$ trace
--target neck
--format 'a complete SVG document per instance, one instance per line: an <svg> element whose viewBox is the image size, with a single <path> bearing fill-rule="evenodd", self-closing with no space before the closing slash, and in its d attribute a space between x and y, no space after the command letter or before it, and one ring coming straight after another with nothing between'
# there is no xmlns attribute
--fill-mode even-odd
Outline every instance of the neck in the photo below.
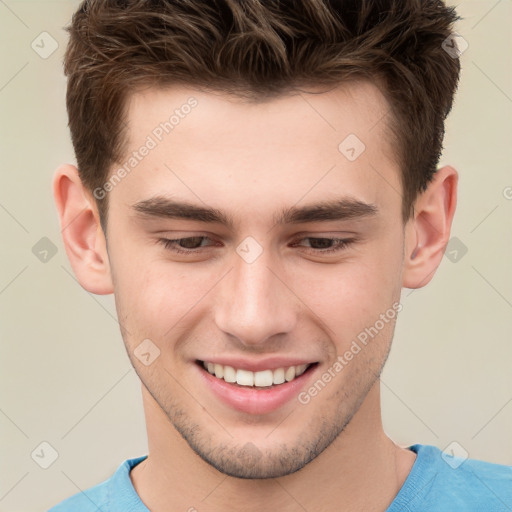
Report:
<svg viewBox="0 0 512 512"><path fill-rule="evenodd" d="M214 512L230 509L252 512L276 508L283 512L310 510L385 511L402 486L415 460L415 453L399 447L386 436L382 427L380 407L380 390L378 380L344 431L319 456L297 472L280 478L255 480L234 478L222 474L197 456L174 428L143 386L143 395L148 433L149 454L147 459L135 467L130 474L134 486L141 499L151 511L158 512L171 509L182 510L206 510Z"/></svg>

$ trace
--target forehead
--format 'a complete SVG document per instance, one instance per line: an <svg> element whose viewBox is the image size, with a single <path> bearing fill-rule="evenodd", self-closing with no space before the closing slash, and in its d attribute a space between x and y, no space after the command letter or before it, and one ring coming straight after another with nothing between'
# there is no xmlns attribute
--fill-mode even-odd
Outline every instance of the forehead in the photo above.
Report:
<svg viewBox="0 0 512 512"><path fill-rule="evenodd" d="M327 90L316 87L309 87L303 92L299 90L265 99L250 101L240 97L215 91L204 92L191 87L175 86L164 88L149 88L130 94L127 99L126 107L129 130L128 135L129 141L133 143L143 135L153 132L158 126L170 120L174 134L185 131L187 125L194 132L199 140L205 130L196 130L202 126L206 128L209 143L252 143L246 139L249 134L258 134L262 143L277 142L272 138L273 132L268 130L269 126L289 128L281 134L279 142L306 140L318 133L325 137L330 131L334 143L349 130L368 142L372 142L372 131L382 142L387 142L385 135L390 108L378 86L367 81L352 81ZM187 106L193 96L198 108ZM215 124L215 130L209 130L211 124ZM180 122L189 116L187 123ZM300 120L305 122L296 124Z"/></svg>
<svg viewBox="0 0 512 512"><path fill-rule="evenodd" d="M125 164L133 152L138 152L144 145L151 148L139 159L120 189L124 189L131 203L168 192L179 195L183 199L206 202L218 208L246 206L249 196L262 207L280 202L294 205L303 195L312 201L330 194L355 196L362 201L377 204L400 191L398 169L390 146L387 125L389 106L377 86L367 82L355 82L334 88L327 92L308 88L306 92L287 94L264 101L250 102L237 97L216 92L199 91L189 87L175 86L164 89L145 89L129 96L126 109L128 128ZM245 194L238 205L233 198Z"/></svg>

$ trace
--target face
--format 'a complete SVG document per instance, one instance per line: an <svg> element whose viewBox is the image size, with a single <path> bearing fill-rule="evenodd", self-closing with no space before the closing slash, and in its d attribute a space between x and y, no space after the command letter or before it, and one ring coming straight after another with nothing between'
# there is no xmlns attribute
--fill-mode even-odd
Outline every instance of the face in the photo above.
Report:
<svg viewBox="0 0 512 512"><path fill-rule="evenodd" d="M387 104L374 85L359 83L318 94L289 95L256 104L223 95L178 88L145 91L131 96L128 111L129 133L127 159L112 170L128 165L108 187L109 213L107 228L108 249L118 315L127 352L140 379L156 404L197 454L221 472L243 478L279 477L297 471L327 448L341 434L357 412L381 372L390 347L400 295L404 245L399 172L387 142L384 123Z"/></svg>

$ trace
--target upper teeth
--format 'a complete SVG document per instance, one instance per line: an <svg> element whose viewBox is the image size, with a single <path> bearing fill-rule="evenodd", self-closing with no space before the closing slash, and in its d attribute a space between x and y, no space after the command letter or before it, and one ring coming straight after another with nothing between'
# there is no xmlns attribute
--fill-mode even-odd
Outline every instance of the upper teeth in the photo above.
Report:
<svg viewBox="0 0 512 512"><path fill-rule="evenodd" d="M203 362L203 366L209 373L230 383L236 383L243 386L251 386L266 387L291 381L295 378L303 374L309 364L304 364L296 366L283 367L273 370L269 369L261 371L254 372L242 369L236 369L231 366L208 362Z"/></svg>

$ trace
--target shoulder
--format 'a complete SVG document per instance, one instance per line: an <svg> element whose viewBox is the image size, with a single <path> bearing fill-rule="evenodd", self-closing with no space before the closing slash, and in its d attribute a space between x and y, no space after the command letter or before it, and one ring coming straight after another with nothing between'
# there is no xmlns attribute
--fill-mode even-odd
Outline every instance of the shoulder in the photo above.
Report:
<svg viewBox="0 0 512 512"><path fill-rule="evenodd" d="M436 449L443 463L438 475L438 487L452 493L461 503L470 500L475 510L512 510L512 466L502 465L469 458L452 456Z"/></svg>
<svg viewBox="0 0 512 512"><path fill-rule="evenodd" d="M147 511L147 509L140 500L131 482L129 474L131 469L140 462L141 462L148 456L144 456L132 459L128 459L121 463L115 472L110 478L99 484L84 491L81 491L68 498L51 508L48 512L113 512L118 510Z"/></svg>
<svg viewBox="0 0 512 512"><path fill-rule="evenodd" d="M417 454L417 459L397 498L403 504L418 506L413 510L435 510L441 512L455 510L462 510L466 512L480 511L493 512L512 510L512 467L458 456L430 445L414 445L409 448Z"/></svg>
<svg viewBox="0 0 512 512"><path fill-rule="evenodd" d="M109 479L85 491L82 491L68 498L51 508L48 512L94 512L107 510L108 500L107 495L108 493Z"/></svg>

